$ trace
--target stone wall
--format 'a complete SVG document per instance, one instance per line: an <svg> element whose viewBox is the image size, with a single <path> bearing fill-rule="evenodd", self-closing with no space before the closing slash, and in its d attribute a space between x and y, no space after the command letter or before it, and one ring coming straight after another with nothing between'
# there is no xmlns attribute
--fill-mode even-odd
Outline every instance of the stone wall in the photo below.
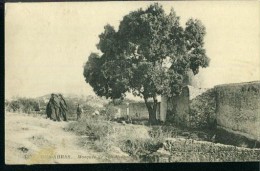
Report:
<svg viewBox="0 0 260 171"><path fill-rule="evenodd" d="M167 105L167 109L169 110L168 118L174 118L170 121L183 126L195 128L204 128L202 127L215 128L217 124L217 126L222 129L232 134L238 134L254 140L260 141L260 80L255 82L251 82L232 84L220 85L216 86L212 89L204 90L206 89L197 89L193 87L189 86L184 87L182 93L178 96L173 97L168 99Z"/></svg>
<svg viewBox="0 0 260 171"><path fill-rule="evenodd" d="M220 85L215 87L216 101L216 109L217 123L220 128L224 129L229 132L236 133L247 137L253 139L260 141L260 82L250 82L248 83L228 84L224 85Z"/></svg>
<svg viewBox="0 0 260 171"><path fill-rule="evenodd" d="M142 162L161 162L165 163L170 162L226 162L249 161L260 161L260 149L253 149L238 147L230 145L226 145L203 141L198 141L190 139L174 138L169 138L163 143L163 147L150 155L142 156Z"/></svg>

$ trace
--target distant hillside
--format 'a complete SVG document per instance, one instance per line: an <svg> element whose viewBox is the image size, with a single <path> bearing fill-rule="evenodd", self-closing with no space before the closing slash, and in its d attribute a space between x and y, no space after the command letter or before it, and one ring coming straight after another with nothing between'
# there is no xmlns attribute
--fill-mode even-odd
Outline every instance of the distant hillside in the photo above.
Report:
<svg viewBox="0 0 260 171"><path fill-rule="evenodd" d="M107 99L95 96L88 95L88 96L81 95L69 94L62 94L66 101L69 101L73 103L74 105L79 104L84 105L88 105L94 108L101 108L109 102ZM47 94L36 98L36 100L43 101L46 103L48 102L51 96L51 94Z"/></svg>

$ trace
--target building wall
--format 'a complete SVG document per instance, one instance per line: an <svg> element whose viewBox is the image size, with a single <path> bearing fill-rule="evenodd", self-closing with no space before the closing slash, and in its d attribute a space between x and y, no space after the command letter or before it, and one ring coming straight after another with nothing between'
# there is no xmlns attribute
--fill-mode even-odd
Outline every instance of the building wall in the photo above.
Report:
<svg viewBox="0 0 260 171"><path fill-rule="evenodd" d="M129 109L130 115L134 116L136 113L139 114L141 115L139 116L149 116L148 110L145 104L146 103L131 103L133 104L129 104Z"/></svg>
<svg viewBox="0 0 260 171"><path fill-rule="evenodd" d="M218 126L228 131L233 133L237 133L253 139L260 140L260 82L249 82L251 83L230 84L224 85L220 85L215 87L216 99L216 110L217 122Z"/></svg>
<svg viewBox="0 0 260 171"><path fill-rule="evenodd" d="M222 129L224 129L232 134L236 133L240 135L244 136L248 138L260 141L260 81L254 82L220 85L216 86L212 89L210 89L205 92L204 93L202 89L200 93L192 87L188 86L184 88L182 93L178 96L173 97L168 99L167 104L167 110L170 111L170 116L173 116L173 120L171 122L181 125L189 127L202 127L215 128L215 125Z"/></svg>
<svg viewBox="0 0 260 171"><path fill-rule="evenodd" d="M168 106L167 102L168 100L167 96L162 96L161 99L160 107L160 111L156 113L158 114L156 115L160 115L156 117L158 118L157 119L164 122L166 121L167 109L167 104Z"/></svg>
<svg viewBox="0 0 260 171"><path fill-rule="evenodd" d="M140 118L149 118L149 115L148 110L145 103L143 102L133 102L135 103L130 103L129 106L129 115L132 117L138 116ZM127 109L127 105L125 104L119 104L121 105L116 105L115 108L119 108L120 109L120 113L121 117L125 117L126 115ZM160 108L160 107L159 103L157 107L157 112L159 112ZM159 115L156 117L160 117Z"/></svg>
<svg viewBox="0 0 260 171"><path fill-rule="evenodd" d="M260 82L248 82L250 83L229 84L216 86L212 89L210 89L203 93L196 93L197 97L193 97L195 90L188 86L184 88L181 95L170 98L166 98L162 97L160 107L157 108L157 118L163 121L169 121L183 126L192 127L199 127L203 125L217 124L219 128L224 129L233 134L238 134L254 140L260 141ZM144 116L149 116L145 103L132 103L129 105L130 109L130 115L134 116L137 112ZM120 107L123 116L126 112L126 105ZM195 126L191 122L196 122Z"/></svg>
<svg viewBox="0 0 260 171"><path fill-rule="evenodd" d="M207 89L196 88L191 86L187 86L185 87L184 87L180 95L171 97L172 98L168 98L167 104L167 108L168 114L167 113L168 118L170 121L179 125L190 127L195 127L199 124L194 124L190 122L194 122L197 118L197 116L191 116L191 104L192 102L197 100L198 96L200 96L200 99L205 97L204 96L203 94ZM194 104L199 108L203 108L204 104L197 103L199 104ZM194 113L194 108L193 106L192 114L196 113L196 110ZM198 115L201 115L201 113L197 112ZM204 100L199 100L200 102Z"/></svg>
<svg viewBox="0 0 260 171"><path fill-rule="evenodd" d="M178 124L178 125L187 126L188 126L189 122L189 89L188 87L184 87L181 94L178 96L176 96L172 97L172 107L175 108L174 113L174 122Z"/></svg>

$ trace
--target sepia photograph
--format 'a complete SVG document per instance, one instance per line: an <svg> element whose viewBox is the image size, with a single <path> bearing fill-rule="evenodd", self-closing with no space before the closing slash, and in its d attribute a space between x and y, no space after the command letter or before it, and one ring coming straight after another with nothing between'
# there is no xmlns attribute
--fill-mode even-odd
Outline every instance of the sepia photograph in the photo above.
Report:
<svg viewBox="0 0 260 171"><path fill-rule="evenodd" d="M5 165L66 164L133 163L219 162L260 162L260 1L106 1L94 2L49 2L5 3L5 80L4 149Z"/></svg>

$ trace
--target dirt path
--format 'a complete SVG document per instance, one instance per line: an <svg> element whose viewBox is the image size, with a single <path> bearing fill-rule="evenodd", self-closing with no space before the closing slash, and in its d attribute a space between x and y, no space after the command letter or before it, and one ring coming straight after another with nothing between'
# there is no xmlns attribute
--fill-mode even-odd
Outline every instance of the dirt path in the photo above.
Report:
<svg viewBox="0 0 260 171"><path fill-rule="evenodd" d="M26 114L6 113L5 116L5 160L6 164L40 164L71 163L98 163L109 162L105 153L101 152L98 152L92 148L88 139L83 137L79 137L71 132L67 132L63 129L67 126L68 122L55 122L38 116L33 117ZM84 149L82 146L82 141L84 141Z"/></svg>

